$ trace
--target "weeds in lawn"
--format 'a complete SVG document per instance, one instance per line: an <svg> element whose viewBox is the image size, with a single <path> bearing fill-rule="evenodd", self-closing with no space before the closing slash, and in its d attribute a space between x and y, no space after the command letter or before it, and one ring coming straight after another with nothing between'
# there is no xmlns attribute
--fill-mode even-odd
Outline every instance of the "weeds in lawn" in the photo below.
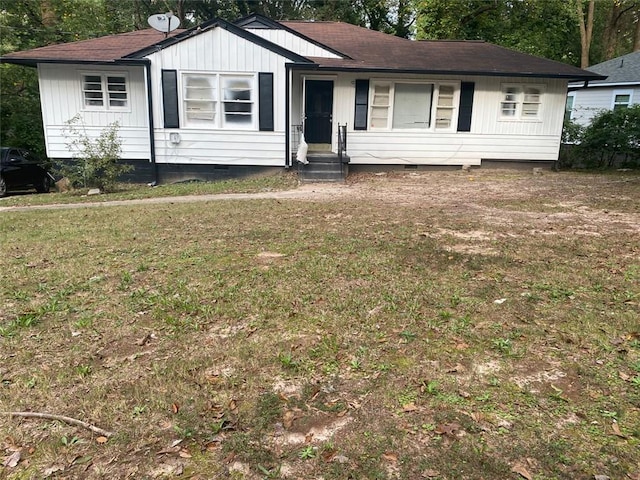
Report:
<svg viewBox="0 0 640 480"><path fill-rule="evenodd" d="M365 194L358 183L344 190L364 197L292 202L265 200L0 213L0 242L9 249L0 259L3 284L11 287L0 290L0 401L4 411L50 411L79 418L116 432L103 444L82 428L56 422L0 417L0 462L5 463L16 447L23 451L19 465L2 470L12 479L46 477L47 469L60 464L64 478L143 478L199 475L206 478L438 478L442 480L512 478L519 464L538 480L590 478L596 473L613 478L638 477L637 450L640 440L640 341L637 331L640 265L635 244L640 206L640 181L629 175L548 174L542 179L519 173L478 173L472 183L464 172L402 176L394 189L394 176L368 178ZM75 458L92 458L81 465Z"/></svg>

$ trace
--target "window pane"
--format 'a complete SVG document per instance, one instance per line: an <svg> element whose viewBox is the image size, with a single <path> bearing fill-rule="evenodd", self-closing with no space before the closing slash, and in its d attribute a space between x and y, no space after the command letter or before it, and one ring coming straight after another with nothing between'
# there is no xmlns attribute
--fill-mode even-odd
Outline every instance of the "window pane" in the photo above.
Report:
<svg viewBox="0 0 640 480"><path fill-rule="evenodd" d="M389 106L390 90L390 85L375 85L374 90L373 105L378 106Z"/></svg>
<svg viewBox="0 0 640 480"><path fill-rule="evenodd" d="M525 117L536 117L538 114L539 104L528 104L524 103L522 109L522 116Z"/></svg>
<svg viewBox="0 0 640 480"><path fill-rule="evenodd" d="M194 75L186 75L184 78L184 93L186 117L187 121L202 121L209 124L215 121L216 117L216 76Z"/></svg>
<svg viewBox="0 0 640 480"><path fill-rule="evenodd" d="M509 87L505 89L504 96L504 100L507 102L513 102L517 100L517 88L513 87Z"/></svg>
<svg viewBox="0 0 640 480"><path fill-rule="evenodd" d="M623 103L628 104L630 101L630 95L626 94L619 94L621 95L616 95L615 99L615 103Z"/></svg>
<svg viewBox="0 0 640 480"><path fill-rule="evenodd" d="M224 86L224 100L249 101L251 100L251 85L249 79L225 79Z"/></svg>
<svg viewBox="0 0 640 480"><path fill-rule="evenodd" d="M438 106L453 106L454 86L442 85L439 87Z"/></svg>
<svg viewBox="0 0 640 480"><path fill-rule="evenodd" d="M429 111L431 104L431 100L432 84L407 84L397 83L395 87L393 113L393 128L427 128L429 125Z"/></svg>
<svg viewBox="0 0 640 480"><path fill-rule="evenodd" d="M102 87L102 78L98 75L83 75L83 93L85 106L104 106Z"/></svg>
<svg viewBox="0 0 640 480"><path fill-rule="evenodd" d="M126 107L127 105L126 78L121 76L107 76L107 87L109 99L109 106L114 107Z"/></svg>
<svg viewBox="0 0 640 480"><path fill-rule="evenodd" d="M253 79L248 77L222 77L224 120L224 126L230 126L236 128L250 128L253 124L253 113L252 90Z"/></svg>
<svg viewBox="0 0 640 480"><path fill-rule="evenodd" d="M388 107L372 107L371 114L371 127L376 128L386 128L388 121Z"/></svg>
<svg viewBox="0 0 640 480"><path fill-rule="evenodd" d="M540 100L540 90L535 88L527 88L525 92L524 102L531 103L539 102Z"/></svg>
<svg viewBox="0 0 640 480"><path fill-rule="evenodd" d="M185 98L188 100L215 100L215 90L214 79L202 76L187 76L185 83Z"/></svg>
<svg viewBox="0 0 640 480"><path fill-rule="evenodd" d="M503 102L501 105L501 111L503 116L515 116L516 112L516 103L514 102Z"/></svg>
<svg viewBox="0 0 640 480"><path fill-rule="evenodd" d="M435 124L436 128L449 128L451 124L453 113L453 109L438 108L436 114L436 119Z"/></svg>

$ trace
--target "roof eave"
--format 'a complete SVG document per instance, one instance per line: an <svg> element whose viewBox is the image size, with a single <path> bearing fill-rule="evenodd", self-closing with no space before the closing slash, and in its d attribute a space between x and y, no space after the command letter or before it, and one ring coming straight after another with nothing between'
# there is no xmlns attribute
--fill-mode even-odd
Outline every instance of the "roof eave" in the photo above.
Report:
<svg viewBox="0 0 640 480"><path fill-rule="evenodd" d="M315 63L315 64L310 66L302 64L293 64L291 68L300 69L310 67L316 70L343 72L366 72L391 74L391 73L414 74L451 75L495 76L502 77L546 78L555 78L579 81L607 78L595 75L585 75L561 74L526 72L508 72L461 70L444 70L424 69L373 67L328 66Z"/></svg>
<svg viewBox="0 0 640 480"><path fill-rule="evenodd" d="M11 58L0 57L0 63L4 63L20 65L37 68L38 64L55 64L78 65L102 65L106 66L111 65L143 65L147 64L151 61L145 58L139 59L134 59L124 58L106 61L102 60L88 60L66 59L51 59L43 58L39 59Z"/></svg>

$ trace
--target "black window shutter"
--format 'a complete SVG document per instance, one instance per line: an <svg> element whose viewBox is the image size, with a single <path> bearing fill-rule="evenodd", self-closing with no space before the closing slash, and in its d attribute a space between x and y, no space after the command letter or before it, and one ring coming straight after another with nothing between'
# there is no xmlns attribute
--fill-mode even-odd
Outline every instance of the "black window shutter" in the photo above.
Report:
<svg viewBox="0 0 640 480"><path fill-rule="evenodd" d="M274 131L274 111L273 88L273 73L260 73L259 74L259 131Z"/></svg>
<svg viewBox="0 0 640 480"><path fill-rule="evenodd" d="M179 128L178 98L177 83L177 70L162 70L161 74L162 78L162 90L164 114L164 128Z"/></svg>
<svg viewBox="0 0 640 480"><path fill-rule="evenodd" d="M471 131L471 123L473 102L475 83L473 82L462 82L461 85L460 100L458 122L457 131L463 132L467 132Z"/></svg>
<svg viewBox="0 0 640 480"><path fill-rule="evenodd" d="M369 80L355 80L355 107L354 130L367 130L368 101L369 89Z"/></svg>

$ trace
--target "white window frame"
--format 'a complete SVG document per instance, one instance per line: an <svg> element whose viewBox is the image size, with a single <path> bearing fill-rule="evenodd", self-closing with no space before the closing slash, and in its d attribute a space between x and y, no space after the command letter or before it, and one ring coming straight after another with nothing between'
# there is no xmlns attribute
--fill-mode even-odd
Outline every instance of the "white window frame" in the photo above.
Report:
<svg viewBox="0 0 640 480"><path fill-rule="evenodd" d="M181 116L184 120L184 127L206 129L256 131L258 127L258 93L255 73L221 72L183 71L180 76L181 93L180 102ZM230 87L228 82L235 79L248 82L249 99L242 98L234 99L228 97L235 95L231 92L236 91L238 96L243 97L247 89L240 86ZM188 81L192 77L201 77L209 82L210 87L204 86L189 86ZM203 107L212 107L203 109L201 114L197 114L195 109L188 107L192 101L194 108L198 103ZM249 122L233 122L232 118L249 117ZM249 112L245 112L243 105L249 105ZM210 95L205 94L210 89ZM198 89L202 90L199 94Z"/></svg>
<svg viewBox="0 0 640 480"><path fill-rule="evenodd" d="M624 89L622 90L614 90L612 95L611 106L611 110L615 110L616 106L624 106L624 108L629 108L633 103L633 89ZM621 102L617 102L616 100L618 96L624 96L629 95L629 101L625 103Z"/></svg>
<svg viewBox="0 0 640 480"><path fill-rule="evenodd" d="M565 116L564 118L569 120L573 120L574 116L574 111L576 95L576 92L568 92L567 97L565 101ZM571 103L569 106L569 101L571 98Z"/></svg>
<svg viewBox="0 0 640 480"><path fill-rule="evenodd" d="M371 79L369 93L368 124L368 130L377 131L411 132L411 133L430 132L456 131L459 111L460 82L454 81L425 80L413 79ZM423 128L393 128L395 89L396 84L415 84L432 86L429 120L429 125ZM451 112L448 126L438 126L438 115L445 109ZM375 119L385 118L374 114L376 109L386 109L386 124L382 126L374 126ZM443 102L444 98L440 98L440 86L453 88L453 93L446 98L451 102ZM388 87L388 97L384 103L386 93L376 95L376 86ZM452 103L446 106L445 103Z"/></svg>
<svg viewBox="0 0 640 480"><path fill-rule="evenodd" d="M504 121L508 121L541 122L544 107L545 87L543 84L527 84L510 83L501 85L499 108L499 120ZM528 97L527 89L534 89L538 91L538 99ZM537 105L534 115L527 115L527 105ZM505 115L505 111L513 111L514 115ZM514 105L508 109L504 108L508 105Z"/></svg>
<svg viewBox="0 0 640 480"><path fill-rule="evenodd" d="M127 72L115 71L80 71L80 83L81 103L83 111L111 111L126 112L131 111L131 97L129 77ZM100 77L100 92L102 95L102 105L88 105L85 94L91 90L85 90L85 81L86 77ZM109 77L120 77L124 78L124 91L109 90ZM111 105L112 101L117 102L123 100L118 98L112 98L111 95L120 95L124 93L124 97L125 105Z"/></svg>

